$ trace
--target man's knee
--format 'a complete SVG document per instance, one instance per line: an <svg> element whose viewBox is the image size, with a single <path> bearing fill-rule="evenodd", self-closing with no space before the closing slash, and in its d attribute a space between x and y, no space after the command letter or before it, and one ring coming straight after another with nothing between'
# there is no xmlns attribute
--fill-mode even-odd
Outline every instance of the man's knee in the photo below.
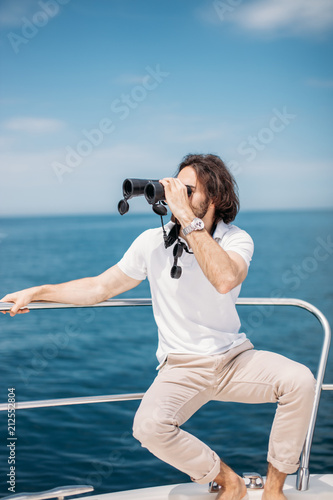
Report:
<svg viewBox="0 0 333 500"><path fill-rule="evenodd" d="M296 375L296 381L294 381L295 386L296 384L297 389L303 392L311 394L314 394L316 381L312 373L309 368L299 363L297 368Z"/></svg>
<svg viewBox="0 0 333 500"><path fill-rule="evenodd" d="M291 392L300 398L301 398L308 402L313 401L315 391L315 387L316 381L310 369L303 365L299 363L294 363L293 366L288 369L282 369L282 378L280 388L282 391L282 393Z"/></svg>
<svg viewBox="0 0 333 500"><path fill-rule="evenodd" d="M143 412L140 412L140 407L134 418L133 425L133 434L134 438L135 438L143 444L143 440L144 442L149 435L153 426L153 419L148 414L144 415Z"/></svg>
<svg viewBox="0 0 333 500"><path fill-rule="evenodd" d="M142 410L139 409L135 416L133 424L133 436L145 447L149 449L157 445L162 445L169 440L172 434L177 430L178 426L176 422L171 418L164 414L162 415L160 410L150 412Z"/></svg>
<svg viewBox="0 0 333 500"><path fill-rule="evenodd" d="M316 381L310 369L303 365L300 366L302 366L302 370L300 376L299 385L299 389L302 393L308 400L313 401L315 393Z"/></svg>

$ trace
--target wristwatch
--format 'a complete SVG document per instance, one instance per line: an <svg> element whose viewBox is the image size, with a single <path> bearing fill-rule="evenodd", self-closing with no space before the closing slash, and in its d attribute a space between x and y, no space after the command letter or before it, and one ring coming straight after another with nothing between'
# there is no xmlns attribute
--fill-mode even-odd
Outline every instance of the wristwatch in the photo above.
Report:
<svg viewBox="0 0 333 500"><path fill-rule="evenodd" d="M190 225L189 225L182 230L184 236L186 236L192 232L195 231L204 229L204 222L199 218L194 218Z"/></svg>

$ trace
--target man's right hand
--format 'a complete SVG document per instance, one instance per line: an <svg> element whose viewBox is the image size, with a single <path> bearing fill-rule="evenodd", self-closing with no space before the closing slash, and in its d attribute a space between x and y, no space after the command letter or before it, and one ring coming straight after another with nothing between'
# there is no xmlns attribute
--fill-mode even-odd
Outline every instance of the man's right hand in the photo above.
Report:
<svg viewBox="0 0 333 500"><path fill-rule="evenodd" d="M28 313L29 309L25 307L31 302L33 301L34 289L30 288L31 289L25 289L20 291L5 295L0 301L3 302L13 302L14 304L12 308L8 311L0 311L4 314L9 313L12 317L17 314Z"/></svg>

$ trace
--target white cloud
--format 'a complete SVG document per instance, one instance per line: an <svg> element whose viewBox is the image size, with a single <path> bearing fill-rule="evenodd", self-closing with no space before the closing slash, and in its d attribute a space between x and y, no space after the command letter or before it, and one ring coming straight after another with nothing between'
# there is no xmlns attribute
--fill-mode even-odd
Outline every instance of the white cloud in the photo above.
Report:
<svg viewBox="0 0 333 500"><path fill-rule="evenodd" d="M240 24L249 29L265 31L272 31L286 30L292 33L313 32L320 32L333 27L333 2L330 0L278 0L258 0L235 11L235 18Z"/></svg>
<svg viewBox="0 0 333 500"><path fill-rule="evenodd" d="M0 150L3 150L1 151L7 150L13 147L14 147L15 141L16 140L12 137L4 136L0 136Z"/></svg>
<svg viewBox="0 0 333 500"><path fill-rule="evenodd" d="M1 180L0 189L1 211L2 215L27 214L116 212L117 204L122 196L122 184L124 179L128 177L145 178L159 178L164 173L170 173L170 165L177 163L171 154L167 157L161 158L156 149L130 143L122 143L113 147L107 148L97 148L77 166L64 174L61 184L53 168L54 161L64 161L64 150L55 149L44 152L6 152L0 153L0 164ZM143 197L131 204L131 211L143 210L151 211Z"/></svg>
<svg viewBox="0 0 333 500"><path fill-rule="evenodd" d="M307 81L307 85L312 86L310 87L327 88L333 88L333 79L324 79L316 78L312 78Z"/></svg>
<svg viewBox="0 0 333 500"><path fill-rule="evenodd" d="M333 190L333 178L332 161L328 160L313 161L309 160L275 160L271 158L263 159L258 158L255 162L248 163L244 162L241 173L236 179L240 189L241 205L247 209L322 208L332 208Z"/></svg>
<svg viewBox="0 0 333 500"><path fill-rule="evenodd" d="M165 142L171 144L184 144L186 147L202 149L216 147L222 143L232 142L242 129L242 125L231 123L225 119L218 118L209 115L187 114L165 112L161 111L159 118L159 127L156 129L155 119L150 125L153 129L148 132L153 135L155 129L159 137L162 136Z"/></svg>
<svg viewBox="0 0 333 500"><path fill-rule="evenodd" d="M170 128L164 131L164 136L170 141L174 143L178 143L187 144L191 143L193 145L195 144L201 147L212 141L221 140L221 138L225 138L228 132L227 126L223 127L207 128L206 130L204 126L202 130L197 131L193 130L193 132L189 131L184 132L184 130L175 128Z"/></svg>
<svg viewBox="0 0 333 500"><path fill-rule="evenodd" d="M43 118L29 117L14 117L2 123L3 128L8 131L21 132L35 134L51 133L56 132L62 129L65 125L62 121L54 119Z"/></svg>
<svg viewBox="0 0 333 500"><path fill-rule="evenodd" d="M19 152L14 150L10 152L4 152L0 153L1 175L4 180L4 184L8 183L7 185L12 183L17 185L21 184L26 187L31 186L44 181L43 174L47 171L48 175L51 171L49 167L52 159L56 153L55 151L41 152L36 152L32 153L27 151ZM47 176L51 179L51 174ZM26 177L21 177L22 175L26 175Z"/></svg>
<svg viewBox="0 0 333 500"><path fill-rule="evenodd" d="M202 10L199 15L203 21L212 23L225 22L232 23L253 32L272 35L302 35L323 33L333 28L333 0L255 0L251 2L245 1L236 3L229 0L214 0L209 8Z"/></svg>
<svg viewBox="0 0 333 500"><path fill-rule="evenodd" d="M123 142L111 147L97 149L70 172L64 174L62 183L60 183L52 167L54 160L62 160L63 150L51 150L43 153L13 152L0 154L1 183L0 188L1 210L3 214L91 213L114 212L122 194L122 182L126 177L147 178L159 178L173 173L181 158L172 150L165 151L162 155L158 145L148 147L144 145ZM280 160L259 158L254 162L248 163L244 161L237 179L240 188L242 209L253 209L321 207L332 207L332 162L328 160L315 161L307 160L302 161ZM130 201L130 212L141 211L152 212L143 197Z"/></svg>

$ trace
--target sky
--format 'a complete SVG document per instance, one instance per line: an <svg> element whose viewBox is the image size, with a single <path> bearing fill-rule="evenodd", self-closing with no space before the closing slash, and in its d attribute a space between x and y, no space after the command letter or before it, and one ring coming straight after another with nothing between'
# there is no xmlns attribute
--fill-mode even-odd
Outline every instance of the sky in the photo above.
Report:
<svg viewBox="0 0 333 500"><path fill-rule="evenodd" d="M332 57L333 23L333 0L328 0L119 0L0 0L0 212L1 216L114 213L122 193L122 181L128 177L157 179L173 175L182 158L189 153L215 153L224 160L238 183L242 210L320 209L332 207L333 168L332 113L333 79ZM131 210L148 210L145 199L132 201Z"/></svg>

